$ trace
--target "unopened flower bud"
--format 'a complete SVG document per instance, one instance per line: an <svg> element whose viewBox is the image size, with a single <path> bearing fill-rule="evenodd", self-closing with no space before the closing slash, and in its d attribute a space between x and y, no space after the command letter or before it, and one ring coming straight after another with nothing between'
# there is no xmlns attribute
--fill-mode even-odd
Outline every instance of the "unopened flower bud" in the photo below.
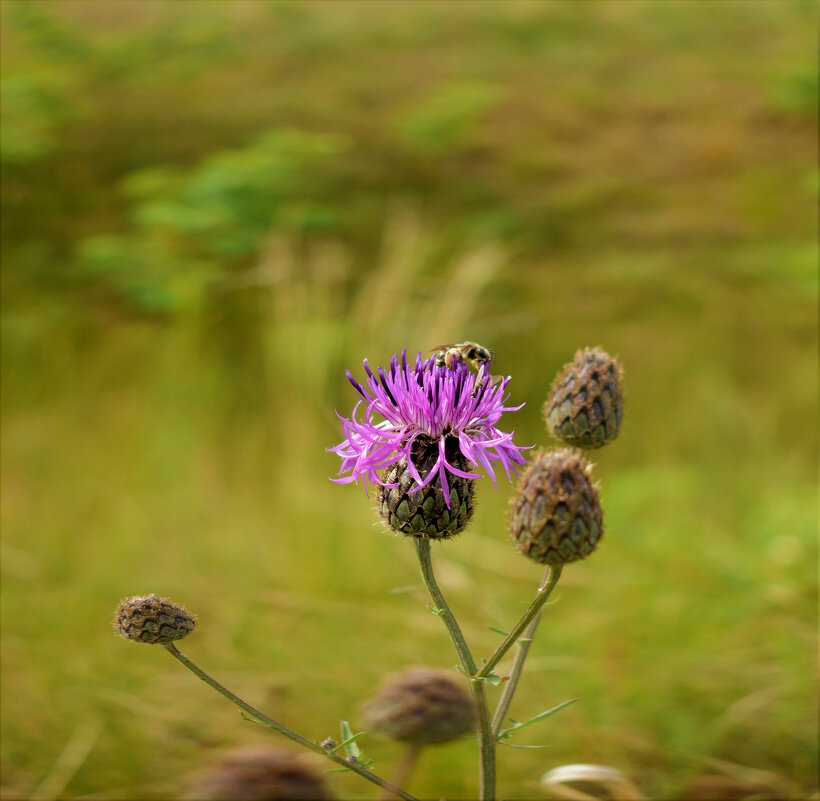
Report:
<svg viewBox="0 0 820 801"><path fill-rule="evenodd" d="M320 801L334 798L323 776L303 755L280 749L261 746L247 746L230 751L206 773L197 780L184 797L189 801Z"/></svg>
<svg viewBox="0 0 820 801"><path fill-rule="evenodd" d="M380 486L378 493L378 510L385 523L393 530L408 536L441 539L453 537L464 529L473 514L474 479L468 479L452 474L446 476L449 498L449 508L438 476L416 492L410 492L418 485L408 467L406 457L402 457L399 461L390 467L384 477L385 484L398 484L393 487ZM435 465L439 455L439 443L426 441L420 436L413 450L413 464L423 480ZM457 441L453 440L446 443L447 457L453 466L466 472L472 467L459 451Z"/></svg>
<svg viewBox="0 0 820 801"><path fill-rule="evenodd" d="M364 715L369 728L385 737L417 745L443 743L454 739L474 729L474 707L471 697L463 686L463 680L447 671L425 668L417 668L409 670L390 680L365 704Z"/></svg>
<svg viewBox="0 0 820 801"><path fill-rule="evenodd" d="M133 641L151 644L165 644L183 638L193 631L195 624L195 617L182 607L168 600L152 594L145 596L135 596L124 599L119 605L113 621L116 629L122 636Z"/></svg>
<svg viewBox="0 0 820 801"><path fill-rule="evenodd" d="M540 564L560 565L584 558L594 551L603 533L603 522L598 490L590 480L592 465L585 461L580 453L567 449L554 451L540 451L535 454L519 483L511 502L509 528L516 548L522 553Z"/></svg>
<svg viewBox="0 0 820 801"><path fill-rule="evenodd" d="M574 446L586 448L599 448L617 437L623 415L622 367L618 361L599 348L587 348L577 352L572 362L566 365L553 382L550 396L542 408L547 426L552 436Z"/></svg>

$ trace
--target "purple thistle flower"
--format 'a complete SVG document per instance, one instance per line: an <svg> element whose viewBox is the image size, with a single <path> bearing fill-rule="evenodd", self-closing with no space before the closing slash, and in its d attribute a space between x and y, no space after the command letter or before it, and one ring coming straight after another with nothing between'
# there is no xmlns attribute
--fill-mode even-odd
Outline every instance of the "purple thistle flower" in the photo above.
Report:
<svg viewBox="0 0 820 801"><path fill-rule="evenodd" d="M513 432L506 433L495 427L503 412L517 410L524 406L504 406L507 397L504 393L509 377L498 380L486 373L477 375L462 361L451 367L435 366L435 356L424 360L418 352L414 366L408 365L405 350L400 359L394 355L387 371L380 367L374 375L365 359L364 367L368 377L364 386L355 380L350 371L346 371L347 378L362 398L353 409L350 419L337 415L342 422L346 439L331 449L343 459L339 474L349 473L333 480L338 483L357 482L360 477L366 482L384 487L396 487L380 479L378 471L388 468L405 458L408 471L417 484L409 493L415 493L438 476L446 504L451 506L447 473L466 479L481 478L480 474L458 469L447 456L447 443L457 439L459 451L468 462L484 470L495 481L494 463L500 463L508 478L525 460L521 452L524 448L513 443ZM423 477L411 457L416 442L438 447L438 457ZM361 418L356 417L362 402L366 404Z"/></svg>

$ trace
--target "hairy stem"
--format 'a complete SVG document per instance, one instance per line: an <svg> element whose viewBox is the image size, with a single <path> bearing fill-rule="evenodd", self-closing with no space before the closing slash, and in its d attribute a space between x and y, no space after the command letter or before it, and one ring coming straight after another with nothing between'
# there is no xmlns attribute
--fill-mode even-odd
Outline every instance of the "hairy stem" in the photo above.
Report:
<svg viewBox="0 0 820 801"><path fill-rule="evenodd" d="M260 723L272 729L300 745L316 753L321 755L359 775L404 801L419 801L415 797L394 786L355 762L350 762L333 751L328 750L294 732L256 709L237 696L206 673L175 647L172 642L162 646L195 675Z"/></svg>
<svg viewBox="0 0 820 801"><path fill-rule="evenodd" d="M516 651L509 679L505 684L503 692L492 719L492 728L494 736L497 740L518 685L530 646L537 630L543 610L539 610L516 643ZM549 579L549 568L545 573L541 588L545 587Z"/></svg>
<svg viewBox="0 0 820 801"><path fill-rule="evenodd" d="M548 580L539 587L535 598L516 625L495 650L479 671L475 674L477 678L485 678L492 674L493 669L521 636L533 620L537 617L558 581L562 570L562 565L555 565L549 567Z"/></svg>
<svg viewBox="0 0 820 801"><path fill-rule="evenodd" d="M495 742L492 732L485 691L485 683L482 677L477 678L477 668L463 634L436 581L433 570L430 551L430 541L426 536L414 540L420 564L423 581L436 608L436 612L444 621L459 657L463 669L469 680L470 689L476 706L477 716L477 729L481 767L480 780L480 801L493 801L495 794L496 771L495 766Z"/></svg>

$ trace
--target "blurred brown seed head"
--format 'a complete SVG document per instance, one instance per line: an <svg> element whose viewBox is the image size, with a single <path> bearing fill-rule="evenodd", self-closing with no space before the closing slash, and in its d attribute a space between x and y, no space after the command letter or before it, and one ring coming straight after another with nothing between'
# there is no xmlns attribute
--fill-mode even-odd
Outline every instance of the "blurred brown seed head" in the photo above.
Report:
<svg viewBox="0 0 820 801"><path fill-rule="evenodd" d="M195 617L182 607L164 598L152 594L145 596L135 596L124 599L116 611L113 623L117 631L125 638L138 642L153 644L164 644L183 638L193 631L195 624Z"/></svg>
<svg viewBox="0 0 820 801"><path fill-rule="evenodd" d="M334 797L327 785L324 774L315 768L303 755L285 750L261 746L246 746L227 753L206 772L197 779L183 797L187 801L231 801L318 801Z"/></svg>
<svg viewBox="0 0 820 801"><path fill-rule="evenodd" d="M393 465L384 476L385 483L399 485L395 487L380 487L378 495L378 510L385 523L393 530L407 536L445 539L455 536L465 528L473 513L474 480L448 474L450 502L449 509L446 503L439 479L435 478L418 492L410 492L417 485L408 468L406 460L403 456L400 461ZM438 442L430 443L419 437L413 453L413 463L423 479L435 463L438 456ZM468 471L473 467L459 451L457 441L453 441L446 444L448 461L461 470Z"/></svg>
<svg viewBox="0 0 820 801"><path fill-rule="evenodd" d="M418 745L442 743L452 740L474 729L474 709L472 698L463 686L464 680L448 671L425 668L414 668L388 680L364 706L364 717L368 728L388 738Z"/></svg>
<svg viewBox="0 0 820 801"><path fill-rule="evenodd" d="M521 553L542 564L560 565L584 558L594 551L603 533L603 522L598 490L590 481L592 467L579 452L567 448L554 451L537 451L520 480L511 501L509 529L516 547Z"/></svg>
<svg viewBox="0 0 820 801"><path fill-rule="evenodd" d="M576 447L589 448L598 448L613 440L618 434L623 415L623 392L622 385L623 369L617 360L599 348L587 348L577 352L572 362L566 365L553 382L549 399L544 403L543 412L547 426L552 436Z"/></svg>

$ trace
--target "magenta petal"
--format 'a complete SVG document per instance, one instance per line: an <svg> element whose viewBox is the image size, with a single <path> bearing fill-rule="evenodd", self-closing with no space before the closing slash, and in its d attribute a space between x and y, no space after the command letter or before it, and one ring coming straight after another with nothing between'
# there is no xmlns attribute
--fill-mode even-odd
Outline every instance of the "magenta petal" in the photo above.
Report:
<svg viewBox="0 0 820 801"><path fill-rule="evenodd" d="M504 406L509 376L492 386L489 375L477 376L464 362L456 362L453 367L435 366L435 355L424 359L420 352L410 364L404 350L400 356L392 356L388 370L380 367L373 371L365 359L364 367L367 378L362 385L348 372L347 377L361 399L355 406L349 419L340 415L346 439L329 450L338 454L341 460L340 476L332 479L336 483L356 483L360 477L366 483L385 485L378 472L389 468L405 456L411 476L416 483L413 493L437 478L449 507L449 487L447 473L467 479L477 478L480 474L455 467L446 460L445 443L451 436L458 440L460 452L471 464L481 468L495 481L493 462L499 461L509 478L516 465L524 464L523 447L514 444L512 433L505 433L496 427L505 412L518 410L523 406ZM438 445L439 457L423 478L411 458L416 440Z"/></svg>

